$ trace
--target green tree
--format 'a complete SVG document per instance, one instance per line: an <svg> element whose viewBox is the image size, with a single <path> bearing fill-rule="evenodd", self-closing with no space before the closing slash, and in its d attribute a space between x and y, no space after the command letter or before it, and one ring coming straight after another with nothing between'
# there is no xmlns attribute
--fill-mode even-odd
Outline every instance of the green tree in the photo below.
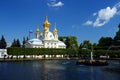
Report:
<svg viewBox="0 0 120 80"><path fill-rule="evenodd" d="M70 48L71 46L70 37L66 37L66 42L65 40L66 48Z"/></svg>
<svg viewBox="0 0 120 80"><path fill-rule="evenodd" d="M68 46L65 48L70 48L70 49L74 48L78 48L78 46L77 37L73 36L69 36L71 37L66 37L65 44Z"/></svg>
<svg viewBox="0 0 120 80"><path fill-rule="evenodd" d="M26 40L24 36L23 39L23 47L25 47Z"/></svg>
<svg viewBox="0 0 120 80"><path fill-rule="evenodd" d="M114 39L114 45L119 45L120 47L120 23L118 26L118 31L117 31L115 36Z"/></svg>
<svg viewBox="0 0 120 80"><path fill-rule="evenodd" d="M61 41L64 41L64 37L60 36L59 37L58 39Z"/></svg>
<svg viewBox="0 0 120 80"><path fill-rule="evenodd" d="M16 40L15 38L12 43L11 47L21 47L21 45L19 39Z"/></svg>
<svg viewBox="0 0 120 80"><path fill-rule="evenodd" d="M7 45L6 41L3 35L2 36L0 42L0 47L1 49L5 49Z"/></svg>
<svg viewBox="0 0 120 80"><path fill-rule="evenodd" d="M21 45L19 39L17 39L16 44L17 42L17 46L15 47L21 47Z"/></svg>
<svg viewBox="0 0 120 80"><path fill-rule="evenodd" d="M85 40L84 42L83 40L83 47L87 48L91 48L91 44L92 45L89 40Z"/></svg>
<svg viewBox="0 0 120 80"><path fill-rule="evenodd" d="M89 40L84 40L79 46L79 53L85 53L80 55L86 55L90 52L88 51L90 50L92 45Z"/></svg>
<svg viewBox="0 0 120 80"><path fill-rule="evenodd" d="M12 43L11 47L16 47L16 46L17 42L16 44L16 39L14 39Z"/></svg>
<svg viewBox="0 0 120 80"><path fill-rule="evenodd" d="M79 49L86 48L91 48L92 45L89 40L84 40L83 43L80 44Z"/></svg>
<svg viewBox="0 0 120 80"><path fill-rule="evenodd" d="M114 40L110 37L101 37L99 41L98 46L102 47L107 46L108 46L112 45L113 41Z"/></svg>

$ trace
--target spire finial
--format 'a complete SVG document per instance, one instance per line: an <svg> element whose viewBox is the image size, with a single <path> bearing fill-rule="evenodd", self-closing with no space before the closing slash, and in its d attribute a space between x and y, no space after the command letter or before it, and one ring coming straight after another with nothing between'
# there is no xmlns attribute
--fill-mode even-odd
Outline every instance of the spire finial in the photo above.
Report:
<svg viewBox="0 0 120 80"><path fill-rule="evenodd" d="M46 22L48 22L48 16L46 16Z"/></svg>
<svg viewBox="0 0 120 80"><path fill-rule="evenodd" d="M56 29L56 24L55 22L54 28Z"/></svg>

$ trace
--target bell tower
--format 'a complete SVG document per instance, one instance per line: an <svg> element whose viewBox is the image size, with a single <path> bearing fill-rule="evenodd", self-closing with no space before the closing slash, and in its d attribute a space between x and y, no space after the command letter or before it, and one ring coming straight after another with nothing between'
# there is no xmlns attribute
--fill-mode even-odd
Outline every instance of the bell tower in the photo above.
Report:
<svg viewBox="0 0 120 80"><path fill-rule="evenodd" d="M48 34L50 25L51 25L48 20L48 16L46 16L45 22L43 24L44 29L43 36L45 40L48 38Z"/></svg>

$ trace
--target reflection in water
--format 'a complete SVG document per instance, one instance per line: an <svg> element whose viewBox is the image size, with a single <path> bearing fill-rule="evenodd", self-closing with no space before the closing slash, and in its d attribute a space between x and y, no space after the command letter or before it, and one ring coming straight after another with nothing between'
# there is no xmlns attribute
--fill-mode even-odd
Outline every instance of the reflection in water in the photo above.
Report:
<svg viewBox="0 0 120 80"><path fill-rule="evenodd" d="M93 73L93 66L91 66L90 69L91 75L90 73L91 80L94 80L93 76L94 78Z"/></svg>
<svg viewBox="0 0 120 80"><path fill-rule="evenodd" d="M75 65L76 61L77 60L43 60L39 61L35 61L25 62L21 62L17 63L13 62L0 63L0 80L118 80L120 79L119 75L120 75L119 73L114 73L107 71L104 70L104 69L113 67L115 68L116 66L120 66L119 64L117 64L113 61L111 61L109 66L94 67L90 66L83 66Z"/></svg>

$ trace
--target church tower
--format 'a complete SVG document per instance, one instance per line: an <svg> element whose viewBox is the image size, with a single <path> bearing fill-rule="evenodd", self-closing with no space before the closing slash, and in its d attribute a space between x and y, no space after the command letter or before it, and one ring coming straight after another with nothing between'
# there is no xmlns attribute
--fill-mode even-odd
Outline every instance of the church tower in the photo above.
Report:
<svg viewBox="0 0 120 80"><path fill-rule="evenodd" d="M36 33L36 38L39 39L40 35L40 29L38 28L37 27L36 31L35 35Z"/></svg>
<svg viewBox="0 0 120 80"><path fill-rule="evenodd" d="M48 36L47 33L48 35L50 25L51 25L48 20L48 16L46 16L46 19L44 23L43 24L44 29L43 36L45 40L46 40Z"/></svg>
<svg viewBox="0 0 120 80"><path fill-rule="evenodd" d="M44 32L45 33L49 32L49 28L51 24L49 23L48 18L46 15L46 19L44 23L43 22Z"/></svg>
<svg viewBox="0 0 120 80"><path fill-rule="evenodd" d="M56 22L54 28L53 32L55 40L58 40L58 32L56 28Z"/></svg>

